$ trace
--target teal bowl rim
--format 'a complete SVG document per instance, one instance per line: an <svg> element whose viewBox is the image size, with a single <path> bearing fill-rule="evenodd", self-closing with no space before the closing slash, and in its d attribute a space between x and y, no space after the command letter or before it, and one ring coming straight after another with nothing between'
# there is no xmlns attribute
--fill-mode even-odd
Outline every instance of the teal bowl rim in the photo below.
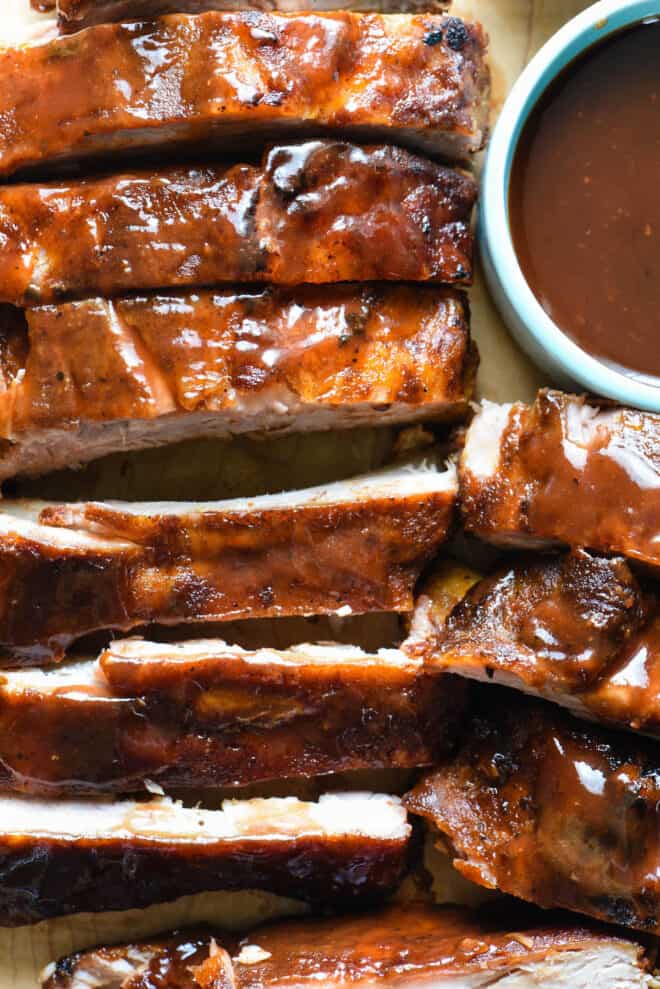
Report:
<svg viewBox="0 0 660 989"><path fill-rule="evenodd" d="M594 45L620 30L646 20L660 18L660 0L600 0L570 21L554 35L531 61L512 88L495 127L483 170L479 224L479 243L486 279L497 306L516 339L533 360L547 371L564 387L580 386L589 391L641 409L660 412L660 387L609 366L580 348L555 324L542 307L527 284L516 255L509 224L508 191L512 163L523 127L542 94L564 68Z"/></svg>

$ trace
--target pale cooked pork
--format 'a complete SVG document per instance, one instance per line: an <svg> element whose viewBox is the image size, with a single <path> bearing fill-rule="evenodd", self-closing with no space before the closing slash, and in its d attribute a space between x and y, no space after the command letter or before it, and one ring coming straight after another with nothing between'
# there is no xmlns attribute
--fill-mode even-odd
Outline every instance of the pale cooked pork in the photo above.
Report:
<svg viewBox="0 0 660 989"><path fill-rule="evenodd" d="M430 460L399 465L335 484L255 498L205 503L86 503L52 504L4 501L0 505L0 644L10 662L60 658L66 646L85 633L108 628L126 629L150 622L169 624L254 617L411 610L414 582L446 537L453 518L457 483L454 469L441 470Z"/></svg>
<svg viewBox="0 0 660 989"><path fill-rule="evenodd" d="M11 927L83 911L96 912L146 906L206 890L262 889L323 904L377 900L394 888L401 878L405 866L410 828L399 799L385 795L355 792L325 794L316 803L282 798L225 801L221 810L190 809L166 799L138 802L57 801L8 796L0 797L0 926Z"/></svg>
<svg viewBox="0 0 660 989"><path fill-rule="evenodd" d="M531 548L565 544L628 557L653 568L660 568L660 415L590 401L585 398L548 390L540 392L534 406L485 404L468 431L460 472L462 504L466 528L481 537L501 545Z"/></svg>
<svg viewBox="0 0 660 989"><path fill-rule="evenodd" d="M451 158L461 158L482 147L487 133L489 76L486 58L487 39L481 26L443 15L363 14L350 12L278 14L255 11L213 12L192 16L174 14L154 21L101 25L69 37L0 51L0 175L6 176L32 165L46 171L59 163L138 152L169 153L183 147L235 154L240 145L256 146L286 136L347 136L358 141L392 141Z"/></svg>
<svg viewBox="0 0 660 989"><path fill-rule="evenodd" d="M36 474L85 462L112 452L146 448L193 437L343 428L429 419L452 422L466 414L477 364L476 352L470 341L468 302L461 292L437 287L379 284L233 290L89 300L28 310L26 326L16 311L7 308L0 348L0 437L0 481L19 474Z"/></svg>
<svg viewBox="0 0 660 989"><path fill-rule="evenodd" d="M573 989L642 989L652 984L648 960L640 944L604 929L571 923L568 918L524 918L502 914L496 917L454 908L436 908L415 902L357 916L323 919L284 920L257 927L244 936L220 930L201 929L186 931L161 939L84 951L49 965L42 976L44 989L138 989L155 976L161 989L311 989L320 985L327 989L365 989L379 986L405 989Z"/></svg>
<svg viewBox="0 0 660 989"><path fill-rule="evenodd" d="M113 296L127 292L233 282L266 282L289 285L346 281L421 281L469 283L472 275L472 238L470 220L477 190L474 178L390 145L360 146L327 140L273 147L260 164L185 166L45 184L0 185L0 301L28 307L75 297Z"/></svg>

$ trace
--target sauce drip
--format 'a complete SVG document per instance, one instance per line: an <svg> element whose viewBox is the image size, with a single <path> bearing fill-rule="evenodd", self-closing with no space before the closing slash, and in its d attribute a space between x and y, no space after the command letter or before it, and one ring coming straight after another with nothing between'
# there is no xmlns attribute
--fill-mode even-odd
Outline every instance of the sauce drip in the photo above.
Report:
<svg viewBox="0 0 660 989"><path fill-rule="evenodd" d="M660 378L660 337L657 324L660 302L660 21L655 19L618 34L569 67L541 98L524 130L516 153L510 187L510 216L515 247L521 267L534 294L555 323L580 346L605 362L644 378Z"/></svg>

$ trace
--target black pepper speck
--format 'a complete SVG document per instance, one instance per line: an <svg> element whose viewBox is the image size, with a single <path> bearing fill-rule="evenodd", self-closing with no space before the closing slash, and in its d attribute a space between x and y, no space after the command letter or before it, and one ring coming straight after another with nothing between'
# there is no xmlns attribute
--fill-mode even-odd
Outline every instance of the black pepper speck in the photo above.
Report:
<svg viewBox="0 0 660 989"><path fill-rule="evenodd" d="M461 51L469 39L469 35L466 25L459 18L450 18L446 26L446 43L453 51Z"/></svg>
<svg viewBox="0 0 660 989"><path fill-rule="evenodd" d="M437 28L432 30L424 37L424 43L430 46L434 46L442 42L443 38L443 32L441 28Z"/></svg>

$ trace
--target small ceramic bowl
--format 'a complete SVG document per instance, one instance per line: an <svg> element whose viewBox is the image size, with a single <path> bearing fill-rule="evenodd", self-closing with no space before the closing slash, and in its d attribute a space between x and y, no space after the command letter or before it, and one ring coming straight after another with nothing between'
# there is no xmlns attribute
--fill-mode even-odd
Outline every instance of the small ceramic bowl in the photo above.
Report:
<svg viewBox="0 0 660 989"><path fill-rule="evenodd" d="M647 19L660 17L660 0L600 0L565 25L537 54L516 82L504 106L492 138L483 173L479 227L479 241L487 282L500 312L520 345L557 383L569 389L578 387L642 409L660 411L660 387L615 369L584 351L555 324L539 303L527 283L517 259L509 224L508 193L511 169L522 129L540 97L563 69L590 48L614 33Z"/></svg>

